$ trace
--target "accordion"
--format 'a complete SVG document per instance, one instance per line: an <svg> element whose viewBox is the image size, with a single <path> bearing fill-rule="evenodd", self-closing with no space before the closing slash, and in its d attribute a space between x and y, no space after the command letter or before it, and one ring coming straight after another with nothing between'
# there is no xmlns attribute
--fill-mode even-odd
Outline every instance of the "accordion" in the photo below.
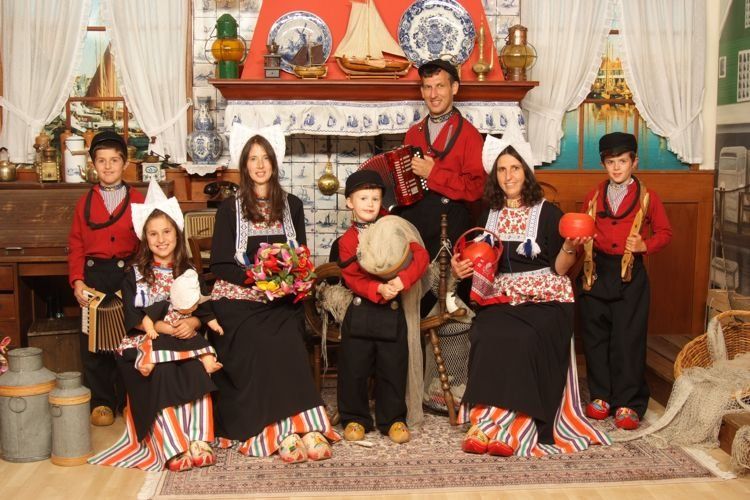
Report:
<svg viewBox="0 0 750 500"><path fill-rule="evenodd" d="M120 290L114 294L108 294L86 287L83 292L85 296L89 298L89 306L82 308L82 332L88 336L88 348L89 352L112 351L117 349L126 333L124 323L124 313Z"/></svg>
<svg viewBox="0 0 750 500"><path fill-rule="evenodd" d="M412 205L423 198L423 192L426 187L426 180L419 177L412 171L411 160L414 155L422 157L422 152L420 148L406 145L372 157L360 165L359 170L374 170L382 177L387 189L383 201L383 207L389 211L393 208Z"/></svg>

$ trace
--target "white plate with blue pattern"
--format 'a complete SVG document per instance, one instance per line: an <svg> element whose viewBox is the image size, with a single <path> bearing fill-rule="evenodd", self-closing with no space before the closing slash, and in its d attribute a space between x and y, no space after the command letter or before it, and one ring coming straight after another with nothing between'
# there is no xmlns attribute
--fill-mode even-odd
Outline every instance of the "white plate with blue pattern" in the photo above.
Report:
<svg viewBox="0 0 750 500"><path fill-rule="evenodd" d="M300 49L309 43L322 45L324 62L328 59L332 48L332 37L329 27L319 16L307 11L292 11L281 16L272 25L267 38L267 43L275 42L279 47L279 53L281 57L281 69L289 73L293 73L291 61Z"/></svg>
<svg viewBox="0 0 750 500"><path fill-rule="evenodd" d="M453 0L417 0L405 11L400 20L397 34L399 43L407 58L417 66L438 58L449 59L455 64L461 64L467 60L473 49L476 36L476 30L470 15L463 6Z"/></svg>

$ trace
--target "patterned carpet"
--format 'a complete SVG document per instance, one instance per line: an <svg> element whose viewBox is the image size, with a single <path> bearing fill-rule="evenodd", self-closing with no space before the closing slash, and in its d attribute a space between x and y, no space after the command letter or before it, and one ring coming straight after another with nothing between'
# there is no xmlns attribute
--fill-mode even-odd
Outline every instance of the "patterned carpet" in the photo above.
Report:
<svg viewBox="0 0 750 500"><path fill-rule="evenodd" d="M498 458L485 455L470 455L459 451L464 430L449 426L446 417L428 414L423 429L414 433L411 443L396 445L377 433L368 434L367 439L374 444L374 448L366 448L343 441L334 446L334 457L328 461L286 465L276 457L261 459L245 457L234 450L218 450L216 466L180 473L160 472L154 498L197 498L213 496L284 496L379 492L424 493L429 490L492 488L643 481L682 480L693 478L712 479L713 475L686 452L676 447L658 449L643 442L617 443L609 447L596 446L582 453L541 458Z"/></svg>

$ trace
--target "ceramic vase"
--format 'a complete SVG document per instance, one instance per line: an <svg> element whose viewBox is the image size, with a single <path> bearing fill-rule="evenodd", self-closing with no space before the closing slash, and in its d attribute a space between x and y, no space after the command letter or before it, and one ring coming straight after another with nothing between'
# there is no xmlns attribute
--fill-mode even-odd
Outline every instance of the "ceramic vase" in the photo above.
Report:
<svg viewBox="0 0 750 500"><path fill-rule="evenodd" d="M223 142L221 136L215 129L215 124L209 112L210 97L197 97L198 108L193 121L194 129L187 139L187 151L194 164L215 164L220 157L223 149Z"/></svg>

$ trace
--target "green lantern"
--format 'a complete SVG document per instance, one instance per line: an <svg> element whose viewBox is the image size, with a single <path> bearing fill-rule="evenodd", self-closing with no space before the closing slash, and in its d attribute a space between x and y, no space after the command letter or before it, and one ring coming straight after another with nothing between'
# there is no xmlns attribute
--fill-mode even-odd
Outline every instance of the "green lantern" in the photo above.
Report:
<svg viewBox="0 0 750 500"><path fill-rule="evenodd" d="M217 19L214 30L216 33L216 37L211 46L210 52L218 65L218 77L224 79L234 79L239 78L239 64L245 60L247 51L247 45L245 40L238 35L238 23L230 14L224 14Z"/></svg>

